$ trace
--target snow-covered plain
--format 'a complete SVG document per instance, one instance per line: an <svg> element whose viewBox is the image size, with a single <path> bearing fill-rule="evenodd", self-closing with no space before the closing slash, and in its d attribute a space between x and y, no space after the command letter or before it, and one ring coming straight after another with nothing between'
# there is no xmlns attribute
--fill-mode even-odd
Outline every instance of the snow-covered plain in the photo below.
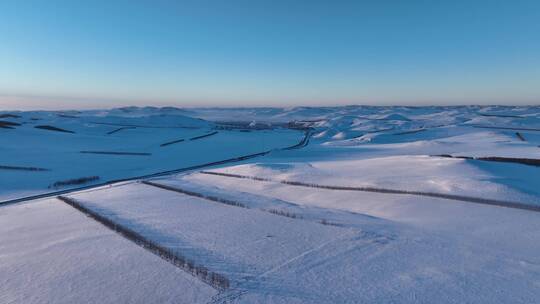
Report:
<svg viewBox="0 0 540 304"><path fill-rule="evenodd" d="M0 208L0 303L170 303L190 303L205 302L215 295L216 291L189 275L86 217L74 209L55 199L49 199L25 204L7 206Z"/></svg>
<svg viewBox="0 0 540 304"><path fill-rule="evenodd" d="M100 176L95 183L144 175L207 163L293 145L302 139L303 133L286 129L268 130L251 130L244 132L237 130L216 130L216 124L176 114L161 113L154 115L136 115L128 110L123 114L113 110L111 114L90 112L63 114L47 112L28 112L16 113L20 118L0 118L0 121L8 121L22 124L11 129L0 128L0 166L41 168L47 170L39 171L11 170L0 167L0 200L4 200L52 191L49 187L56 182L90 176ZM69 133L34 128L42 125L51 126L74 132ZM84 153L80 152L89 152L140 153L133 155ZM189 139L218 132L208 137L191 140Z"/></svg>
<svg viewBox="0 0 540 304"><path fill-rule="evenodd" d="M0 279L4 303L48 302L271 303L536 303L540 297L540 211L540 146L540 107L347 107L327 108L187 109L165 108L129 108L76 112L21 112L0 120L22 123L12 129L1 129L0 200L56 190L47 188L53 181L99 174L101 181L126 178L197 165L270 150L270 153L246 160L156 177L149 177L63 194L96 213L230 280L230 287L220 291L109 230L56 199L33 200L0 208ZM151 155L86 154L79 151L137 152ZM67 133L33 128L37 125L50 125L77 133ZM13 166L46 168L50 171L13 170ZM327 186L378 189L385 191L331 189ZM308 128L310 137L306 145L297 145ZM479 204L483 200L502 202L502 206ZM209 137L189 139L218 131ZM160 146L181 139L185 141ZM429 192L440 197L422 195ZM113 289L117 294L107 297Z"/></svg>

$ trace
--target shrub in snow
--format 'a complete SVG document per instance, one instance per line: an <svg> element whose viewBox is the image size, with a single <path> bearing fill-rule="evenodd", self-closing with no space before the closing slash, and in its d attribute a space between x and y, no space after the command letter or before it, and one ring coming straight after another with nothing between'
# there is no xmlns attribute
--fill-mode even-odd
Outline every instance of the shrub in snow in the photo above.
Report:
<svg viewBox="0 0 540 304"><path fill-rule="evenodd" d="M302 217L293 213L287 211L274 209L267 209L266 211L273 214L287 217L296 219L297 218L302 218Z"/></svg>
<svg viewBox="0 0 540 304"><path fill-rule="evenodd" d="M87 177L84 177L66 180L60 181L58 181L50 185L49 188L57 188L70 185L78 185L87 183L99 180L101 178L98 176L91 176Z"/></svg>

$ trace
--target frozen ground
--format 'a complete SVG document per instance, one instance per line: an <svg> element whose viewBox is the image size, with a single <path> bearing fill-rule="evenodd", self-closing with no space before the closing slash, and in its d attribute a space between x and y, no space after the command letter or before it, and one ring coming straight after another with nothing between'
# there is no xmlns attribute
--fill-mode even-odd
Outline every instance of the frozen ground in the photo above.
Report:
<svg viewBox="0 0 540 304"><path fill-rule="evenodd" d="M189 261L228 280L228 288L214 288L198 274L193 276L189 265L175 265L114 232L57 199L29 201L0 207L0 278L3 303L51 302L266 303L535 303L540 297L540 168L540 107L352 107L330 108L186 109L166 108L126 108L103 111L10 113L0 121L21 123L1 130L0 200L57 190L46 188L54 181L99 174L100 182L133 177L269 151L257 157L156 177L147 177L63 194L99 217ZM37 125L48 125L76 132L69 133L33 128ZM83 151L146 153L140 155L79 153ZM17 167L41 167L49 171L22 170ZM309 141L302 141L304 130L309 130Z"/></svg>
<svg viewBox="0 0 540 304"><path fill-rule="evenodd" d="M4 206L0 210L0 303L177 303L193 303L207 301L217 292L189 275L86 217L74 209L55 199L50 199L26 204Z"/></svg>
<svg viewBox="0 0 540 304"><path fill-rule="evenodd" d="M227 159L293 145L302 139L303 133L286 129L241 131L237 129L231 130L221 129L217 130L215 124L179 115L168 115L134 116L114 112L109 115L99 112L61 114L46 112L28 112L18 113L19 118L0 118L0 121L8 121L20 124L12 129L0 129L0 200L4 200L78 186L70 185L62 187L51 187L55 182L91 176L100 177L94 183L139 176ZM70 133L34 128L42 125L51 126L74 132ZM9 169L9 167L46 169L38 171ZM196 138L208 134L214 134L208 137Z"/></svg>

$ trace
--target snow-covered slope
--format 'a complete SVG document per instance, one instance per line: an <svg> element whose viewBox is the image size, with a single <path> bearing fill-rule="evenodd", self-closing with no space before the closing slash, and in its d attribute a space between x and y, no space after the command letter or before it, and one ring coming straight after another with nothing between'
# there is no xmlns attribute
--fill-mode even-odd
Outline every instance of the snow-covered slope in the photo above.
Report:
<svg viewBox="0 0 540 304"><path fill-rule="evenodd" d="M114 183L63 194L63 199L33 200L20 204L0 206L0 303L66 302L217 303L537 303L540 295L540 107L374 107L328 107L196 109L137 107L89 111L0 113L0 200L79 186L61 185L46 188L55 182L81 177L100 176L87 185L193 166L190 170ZM251 159L241 156L270 151ZM35 126L50 126L70 132ZM217 276L222 284L212 284ZM137 237L146 241L129 242Z"/></svg>
<svg viewBox="0 0 540 304"><path fill-rule="evenodd" d="M175 169L208 163L294 145L302 139L303 132L285 129L239 131L235 130L216 129L215 124L198 119L176 114L162 114L154 115L152 111L135 110L124 113L120 110L114 110L110 112L98 111L75 113L29 112L12 113L20 117L9 117L0 119L18 124L7 128L0 128L0 200L14 198L77 186L76 184L57 187L53 183L86 177L100 177L91 182L96 183L150 174ZM55 130L35 128L41 126L59 128Z"/></svg>
<svg viewBox="0 0 540 304"><path fill-rule="evenodd" d="M209 301L217 292L188 274L107 229L70 207L55 199L24 204L0 207L0 303L59 303L203 303Z"/></svg>

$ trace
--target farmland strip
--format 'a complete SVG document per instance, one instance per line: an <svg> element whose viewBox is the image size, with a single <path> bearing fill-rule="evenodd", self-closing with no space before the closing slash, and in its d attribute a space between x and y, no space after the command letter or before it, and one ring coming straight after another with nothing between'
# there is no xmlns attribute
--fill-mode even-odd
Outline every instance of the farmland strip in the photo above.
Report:
<svg viewBox="0 0 540 304"><path fill-rule="evenodd" d="M234 201L204 194L191 191L169 186L149 181L142 181L142 183L151 186L183 194L216 202L237 207L248 208L247 206L241 203Z"/></svg>
<svg viewBox="0 0 540 304"><path fill-rule="evenodd" d="M346 186L324 185L299 182L295 181L281 180L276 180L268 178L264 178L253 176L251 176L216 172L202 171L200 173L204 174L227 177L253 180L267 182L275 182L287 185L331 190L354 191L370 192L390 194L399 194L424 196L474 203L511 208L531 211L540 212L540 206L529 205L524 203L505 201L474 197L458 195L440 193L416 191L400 190L383 188L369 187L354 187Z"/></svg>
<svg viewBox="0 0 540 304"><path fill-rule="evenodd" d="M219 290L224 290L230 288L230 283L229 279L222 275L211 271L202 265L198 265L183 256L179 253L163 246L127 227L115 222L108 218L86 207L80 202L72 198L64 196L58 196L57 198L67 204L110 229L116 232L125 238L140 246L177 267L185 271L209 285Z"/></svg>

